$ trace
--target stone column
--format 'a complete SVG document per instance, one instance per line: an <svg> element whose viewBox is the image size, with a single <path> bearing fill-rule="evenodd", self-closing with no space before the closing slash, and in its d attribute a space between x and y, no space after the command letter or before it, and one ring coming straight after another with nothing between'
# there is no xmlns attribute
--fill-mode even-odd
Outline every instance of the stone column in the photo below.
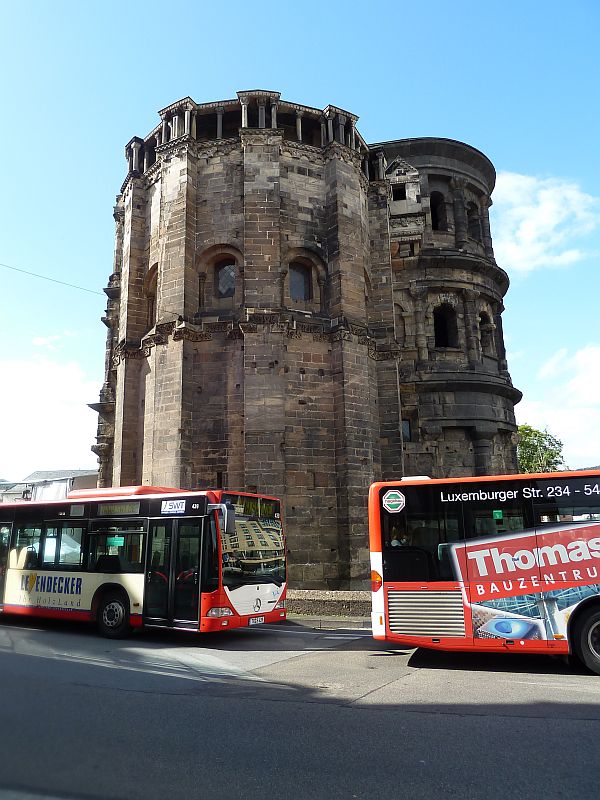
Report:
<svg viewBox="0 0 600 800"><path fill-rule="evenodd" d="M430 193L428 177L426 173L422 172L419 176L420 190L422 201L422 206L425 212L423 243L423 248L429 248L434 246L434 242L432 225Z"/></svg>
<svg viewBox="0 0 600 800"><path fill-rule="evenodd" d="M426 304L426 300L428 292L426 287L411 287L409 291L414 300L415 330L416 328L416 344L418 352L418 360L423 363L428 361L429 355L425 325Z"/></svg>
<svg viewBox="0 0 600 800"><path fill-rule="evenodd" d="M344 145L346 145L345 131L346 119L345 115L341 114L338 114L338 130L339 142Z"/></svg>
<svg viewBox="0 0 600 800"><path fill-rule="evenodd" d="M158 130L155 135L155 147L159 147L162 143L161 138L161 132L162 131Z"/></svg>
<svg viewBox="0 0 600 800"><path fill-rule="evenodd" d="M248 100L246 99L241 101L241 127L244 129L248 127Z"/></svg>
<svg viewBox="0 0 600 800"><path fill-rule="evenodd" d="M508 369L506 356L506 352L503 334L503 324L501 314L504 309L503 305L500 302L494 310L495 340L495 347L498 359L498 367L500 372L505 373L508 377Z"/></svg>
<svg viewBox="0 0 600 800"><path fill-rule="evenodd" d="M363 157L362 161L363 165L363 171L368 180L370 180L370 176L369 159L368 155L364 157Z"/></svg>
<svg viewBox="0 0 600 800"><path fill-rule="evenodd" d="M492 449L493 433L486 431L480 431L476 429L472 432L472 436L474 455L474 474L477 476L491 474L492 454Z"/></svg>
<svg viewBox="0 0 600 800"><path fill-rule="evenodd" d="M319 289L320 307L320 311L323 312L326 310L326 300L325 296L326 282L324 277L320 273L317 277L317 281Z"/></svg>
<svg viewBox="0 0 600 800"><path fill-rule="evenodd" d="M133 168L133 153L132 148L128 148L130 149L126 152L126 157L128 164L128 173L132 172Z"/></svg>
<svg viewBox="0 0 600 800"><path fill-rule="evenodd" d="M334 136L333 119L330 115L327 119L328 136L328 140L329 142L333 142L334 140Z"/></svg>
<svg viewBox="0 0 600 800"><path fill-rule="evenodd" d="M258 102L259 122L258 127L263 130L266 126L266 118L265 99L259 98Z"/></svg>
<svg viewBox="0 0 600 800"><path fill-rule="evenodd" d="M327 142L327 122L325 117L321 117L320 121L321 137L321 147L325 146Z"/></svg>
<svg viewBox="0 0 600 800"><path fill-rule="evenodd" d="M277 126L277 104L276 102L272 102L270 107L271 109L271 128L276 130Z"/></svg>
<svg viewBox="0 0 600 800"><path fill-rule="evenodd" d="M354 120L351 120L350 141L350 148L354 150L356 149L356 131L355 124Z"/></svg>
<svg viewBox="0 0 600 800"><path fill-rule="evenodd" d="M384 180L385 176L385 167L384 160L385 156L383 151L378 151L377 156L378 161L377 170L377 180Z"/></svg>
<svg viewBox="0 0 600 800"><path fill-rule="evenodd" d="M490 260L494 260L494 254L490 227L489 214L489 209L492 204L491 198L483 197L481 203L481 213L482 237L485 254Z"/></svg>
<svg viewBox="0 0 600 800"><path fill-rule="evenodd" d="M450 184L453 194L453 203L455 227L456 245L460 250L467 242L468 229L464 193L466 183L465 179L454 177Z"/></svg>
<svg viewBox="0 0 600 800"><path fill-rule="evenodd" d="M168 123L166 117L164 117L162 121L162 127L161 134L162 144L165 144L168 140Z"/></svg>
<svg viewBox="0 0 600 800"><path fill-rule="evenodd" d="M286 306L285 289L286 279L288 272L287 267L280 267L278 273L279 279L279 283L280 305L282 309Z"/></svg>
<svg viewBox="0 0 600 800"><path fill-rule="evenodd" d="M192 138L196 139L197 137L197 113L194 111L191 116L191 134Z"/></svg>
<svg viewBox="0 0 600 800"><path fill-rule="evenodd" d="M199 295L199 310L203 309L205 302L205 285L207 276L205 272L200 272L198 277Z"/></svg>
<svg viewBox="0 0 600 800"><path fill-rule="evenodd" d="M151 156L149 145L147 144L144 149L144 160L143 171L145 172L149 169L150 165L150 154Z"/></svg>
<svg viewBox="0 0 600 800"><path fill-rule="evenodd" d="M303 112L299 110L296 113L296 129L297 141L302 142L302 120Z"/></svg>
<svg viewBox="0 0 600 800"><path fill-rule="evenodd" d="M216 138L221 140L223 133L223 119L224 107L217 107L216 110L217 117L217 121Z"/></svg>
<svg viewBox="0 0 600 800"><path fill-rule="evenodd" d="M481 360L481 350L478 335L478 324L475 304L478 297L478 292L470 289L463 290L463 297L465 324L467 355L470 368L476 369L477 365Z"/></svg>
<svg viewBox="0 0 600 800"><path fill-rule="evenodd" d="M184 114L184 134L188 136L191 132L191 109L186 108Z"/></svg>
<svg viewBox="0 0 600 800"><path fill-rule="evenodd" d="M175 139L179 137L179 117L177 113L174 113L171 121L172 133L172 139Z"/></svg>
<svg viewBox="0 0 600 800"><path fill-rule="evenodd" d="M131 169L135 172L139 172L140 154L140 143L134 141L132 144L132 164Z"/></svg>

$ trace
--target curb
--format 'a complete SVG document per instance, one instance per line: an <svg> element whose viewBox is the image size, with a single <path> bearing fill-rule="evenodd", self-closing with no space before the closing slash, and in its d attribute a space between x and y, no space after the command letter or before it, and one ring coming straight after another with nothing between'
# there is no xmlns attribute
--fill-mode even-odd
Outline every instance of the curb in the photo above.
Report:
<svg viewBox="0 0 600 800"><path fill-rule="evenodd" d="M351 630L371 631L371 619L368 617L353 617L314 615L305 615L292 612L288 612L286 621L296 624L303 627L319 630L336 630L340 629Z"/></svg>

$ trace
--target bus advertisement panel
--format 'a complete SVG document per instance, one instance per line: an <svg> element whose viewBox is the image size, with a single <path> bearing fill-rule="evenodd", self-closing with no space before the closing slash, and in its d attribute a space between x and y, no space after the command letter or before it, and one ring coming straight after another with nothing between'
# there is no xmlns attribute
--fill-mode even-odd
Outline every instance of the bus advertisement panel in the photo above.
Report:
<svg viewBox="0 0 600 800"><path fill-rule="evenodd" d="M95 621L104 635L117 638L140 626L176 628L193 631L212 631L278 621L286 618L286 574L285 545L278 499L239 492L234 497L220 490L197 492L143 486L73 491L65 501L11 503L0 507L0 613ZM235 579L231 575L234 565L241 565Z"/></svg>
<svg viewBox="0 0 600 800"><path fill-rule="evenodd" d="M410 481L374 484L371 488L369 513L373 599L373 630L375 637L440 649L575 653L592 669L600 673L600 472L582 472L476 478Z"/></svg>

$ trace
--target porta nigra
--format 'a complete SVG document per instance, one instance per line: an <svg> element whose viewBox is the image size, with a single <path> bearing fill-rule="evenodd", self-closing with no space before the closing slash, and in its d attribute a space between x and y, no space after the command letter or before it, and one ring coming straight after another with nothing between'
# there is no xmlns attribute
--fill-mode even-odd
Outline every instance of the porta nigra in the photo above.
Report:
<svg viewBox="0 0 600 800"><path fill-rule="evenodd" d="M219 486L265 492L283 498L289 551L291 586L307 588L363 588L368 574L367 493L370 482L404 475L461 476L516 471L514 404L521 398L508 374L501 321L508 277L495 262L488 213L496 175L491 161L472 146L442 138L416 138L369 144L360 135L355 114L332 105L319 109L283 100L276 91L239 91L235 99L196 104L189 96L160 111L158 125L143 138L133 137L126 146L127 172L114 209L116 236L114 263L107 287L105 381L100 393L97 444L101 486L144 484L189 488Z"/></svg>

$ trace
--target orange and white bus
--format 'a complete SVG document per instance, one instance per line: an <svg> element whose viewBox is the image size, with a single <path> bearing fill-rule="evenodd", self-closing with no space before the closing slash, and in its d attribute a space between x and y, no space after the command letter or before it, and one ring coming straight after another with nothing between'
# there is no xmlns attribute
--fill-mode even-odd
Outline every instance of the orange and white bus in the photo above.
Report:
<svg viewBox="0 0 600 800"><path fill-rule="evenodd" d="M275 498L242 492L221 490L195 492L147 486L76 490L65 499L49 502L24 502L0 504L0 613L94 621L105 636L124 637L132 627L159 627L206 632L279 621L286 618L286 561L280 502Z"/></svg>
<svg viewBox="0 0 600 800"><path fill-rule="evenodd" d="M449 650L575 654L594 672L600 674L600 471L446 479L413 478L372 484L369 499L373 637L409 646Z"/></svg>

